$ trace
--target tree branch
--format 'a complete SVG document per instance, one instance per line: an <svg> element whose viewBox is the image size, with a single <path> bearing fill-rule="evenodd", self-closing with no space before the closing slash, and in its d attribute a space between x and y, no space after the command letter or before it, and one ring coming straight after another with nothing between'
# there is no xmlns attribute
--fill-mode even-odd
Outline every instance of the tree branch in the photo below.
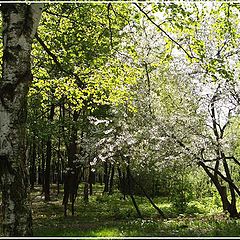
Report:
<svg viewBox="0 0 240 240"><path fill-rule="evenodd" d="M204 164L205 167L213 171L218 175L224 180L229 183L229 184L238 194L240 197L240 191L237 186L233 183L233 181L224 176L220 171L216 170L213 168L206 165L202 162L201 161L200 165L203 164Z"/></svg>
<svg viewBox="0 0 240 240"><path fill-rule="evenodd" d="M231 159L239 166L240 166L240 162L233 156L229 157L225 157L225 159Z"/></svg>
<svg viewBox="0 0 240 240"><path fill-rule="evenodd" d="M162 32L174 43L181 49L182 49L185 54L191 59L195 59L193 58L200 60L200 59L196 57L191 54L189 54L189 52L180 44L174 39L161 27L156 23L153 20L137 3L134 3L135 6L146 16L148 20Z"/></svg>
<svg viewBox="0 0 240 240"><path fill-rule="evenodd" d="M85 85L79 77L78 75L73 72L65 70L62 66L58 59L56 55L52 53L52 52L46 45L42 39L41 39L37 33L36 32L35 36L37 40L39 43L47 53L52 59L59 69L59 70L68 74L71 76L74 76L77 81L78 86L82 89L86 86Z"/></svg>

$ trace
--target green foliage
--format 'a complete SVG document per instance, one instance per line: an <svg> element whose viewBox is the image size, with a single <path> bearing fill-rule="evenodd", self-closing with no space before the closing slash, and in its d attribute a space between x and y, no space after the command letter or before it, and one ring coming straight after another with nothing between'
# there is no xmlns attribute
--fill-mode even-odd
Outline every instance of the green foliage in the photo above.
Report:
<svg viewBox="0 0 240 240"><path fill-rule="evenodd" d="M187 173L189 169L176 169L175 167L175 171L171 171L172 175L172 179L170 181L170 199L173 205L178 213L183 213L186 211L188 203L193 199L192 185L190 181L189 177Z"/></svg>
<svg viewBox="0 0 240 240"><path fill-rule="evenodd" d="M43 50L39 43L35 44L33 49L34 59L34 74L38 80L33 83L30 93L30 97L35 95L36 93L41 94L41 101L45 106L54 100L58 103L64 101L74 110L81 110L84 104L90 109L98 108L101 105L114 103L119 104L128 100L128 86L134 84L137 73L126 64L115 58L115 52L111 49L110 34L115 47L117 48L120 40L118 36L120 30L125 26L126 22L123 20L116 22L116 15L111 16L113 9L110 13L106 4L78 4L78 8L73 4L50 4L45 6L42 18L38 33L46 45L50 52L54 55L58 62L53 62L50 55ZM129 6L123 4L114 9L115 13L119 10L123 13L128 11ZM112 17L111 26L109 26L109 17Z"/></svg>
<svg viewBox="0 0 240 240"><path fill-rule="evenodd" d="M46 4L44 8L40 26L38 30L38 35L46 45L44 47L37 40L33 46L32 54L33 56L33 71L34 79L29 91L28 100L29 111L28 112L28 129L30 135L36 135L41 140L47 140L50 135L54 141L62 137L66 145L69 141L73 126L78 130L84 129L85 132L89 127L88 116L107 115L110 107L127 104L130 111L135 110L132 104L133 98L130 89L136 83L136 79L139 74L139 69L130 67L131 65L116 57L118 46L120 42L119 32L125 27L128 11L132 8L128 5L122 4L116 6L112 5L109 9L107 4L78 4L78 6L71 4ZM55 109L54 119L49 123L49 112L52 105L54 105ZM73 116L77 112L82 116L73 122ZM116 15L120 10L122 17L120 21ZM62 149L65 149L62 143Z"/></svg>

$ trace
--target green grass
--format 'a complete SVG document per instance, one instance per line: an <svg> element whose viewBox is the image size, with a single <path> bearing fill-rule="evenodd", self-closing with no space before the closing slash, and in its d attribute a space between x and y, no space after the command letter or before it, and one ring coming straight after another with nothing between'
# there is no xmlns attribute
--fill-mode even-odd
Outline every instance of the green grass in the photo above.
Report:
<svg viewBox="0 0 240 240"><path fill-rule="evenodd" d="M230 219L227 215L222 213L220 205L216 204L214 199L209 197L201 200L190 202L184 214L179 214L172 205L166 198L155 198L154 201L160 207L167 217L166 219L162 219L157 215L156 211L145 198L139 197L135 197L144 217L144 220L138 218L130 198L124 200L120 198L122 194L116 193L110 196L106 195L102 196L101 191L101 187L97 185L97 194L90 197L89 203L85 204L81 196L82 188L79 189L79 194L75 205L76 215L63 217L62 195L62 191L58 197L53 190L51 201L46 203L40 193L40 188L36 188L32 193L33 223L34 236L87 236L108 237L141 236L221 236L240 236L240 220L236 219Z"/></svg>
<svg viewBox="0 0 240 240"><path fill-rule="evenodd" d="M154 209L145 198L139 197L135 197L145 218L144 220L137 218L136 212L129 197L125 200L121 200L119 192L110 196L106 195L102 196L99 190L97 195L91 197L88 204L84 203L80 195L76 202L76 216L63 217L63 208L61 204L62 196L53 198L51 202L47 203L41 200L33 202L34 215L34 236L103 236L107 237L124 236L212 236L240 236L240 220L229 219L227 215L222 213L221 208L215 204L212 198L206 198L200 201L193 201L189 203L186 212L182 214L177 213L165 197L153 199L168 217L164 220L159 217Z"/></svg>

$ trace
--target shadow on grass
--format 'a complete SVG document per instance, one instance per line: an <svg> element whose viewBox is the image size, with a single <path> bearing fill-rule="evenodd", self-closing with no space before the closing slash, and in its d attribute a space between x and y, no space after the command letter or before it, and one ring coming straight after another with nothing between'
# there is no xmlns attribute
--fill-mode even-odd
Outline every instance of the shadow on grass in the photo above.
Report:
<svg viewBox="0 0 240 240"><path fill-rule="evenodd" d="M143 214L146 217L145 220L138 219L130 198L124 200L120 199L120 194L115 194L110 196L100 195L91 196L88 204L84 203L80 196L76 201L76 216L69 216L65 218L63 215L63 209L61 195L56 199L47 203L40 198L35 198L33 204L34 236L83 236L108 237L141 236L153 236L157 237L166 236L195 236L240 236L240 220L229 219L226 215L220 213L219 209L214 206L208 206L209 201L204 202L192 202L188 204L188 208L184 214L177 213L169 202L165 199L153 199L156 203L166 215L167 219L161 220L155 210L146 200L140 197L135 197ZM213 215L210 209L215 209Z"/></svg>

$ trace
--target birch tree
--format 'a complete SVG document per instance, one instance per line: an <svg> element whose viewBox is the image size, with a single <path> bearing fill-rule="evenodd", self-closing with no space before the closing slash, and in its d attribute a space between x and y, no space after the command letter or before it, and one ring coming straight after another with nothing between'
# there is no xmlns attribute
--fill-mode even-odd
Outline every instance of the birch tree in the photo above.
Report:
<svg viewBox="0 0 240 240"><path fill-rule="evenodd" d="M3 59L2 78L0 81L0 170L2 194L3 214L3 231L5 236L27 236L32 235L32 228L31 209L28 188L28 182L26 160L25 128L27 112L27 97L29 86L32 80L30 55L33 38L34 38L41 15L42 5L38 4L1 4L3 28L2 30L3 40Z"/></svg>

